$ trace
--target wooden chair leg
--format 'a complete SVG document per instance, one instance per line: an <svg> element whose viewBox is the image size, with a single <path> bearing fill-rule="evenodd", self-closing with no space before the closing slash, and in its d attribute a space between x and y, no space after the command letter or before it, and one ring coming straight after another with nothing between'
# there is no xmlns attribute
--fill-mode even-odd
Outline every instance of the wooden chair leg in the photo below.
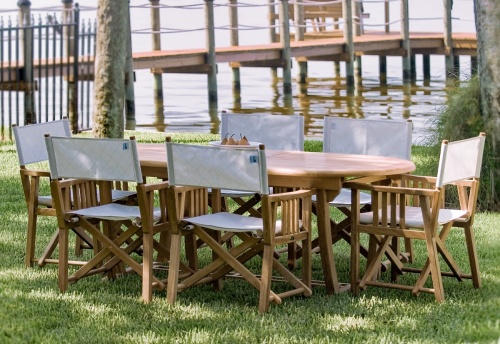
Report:
<svg viewBox="0 0 500 344"><path fill-rule="evenodd" d="M59 229L58 233L59 241L59 273L58 280L59 288L61 292L65 292L68 287L68 250L68 229Z"/></svg>
<svg viewBox="0 0 500 344"><path fill-rule="evenodd" d="M60 242L59 235L60 230L58 229L54 233L44 251L38 260L38 266L43 267L46 265L48 258L49 260L58 244L58 240Z"/></svg>
<svg viewBox="0 0 500 344"><path fill-rule="evenodd" d="M153 233L147 232L143 232L143 252L142 250L143 258L143 262L142 291L142 298L144 302L148 303L152 301L152 297L153 289L152 285L153 267Z"/></svg>
<svg viewBox="0 0 500 344"><path fill-rule="evenodd" d="M270 301L271 283L272 272L273 248L271 245L264 245L264 249L262 261L262 272L260 289L259 306L259 312L264 313L268 310Z"/></svg>
<svg viewBox="0 0 500 344"><path fill-rule="evenodd" d="M405 251L406 255L405 254L408 263L414 263L415 257L415 255L411 239L409 238L404 238Z"/></svg>
<svg viewBox="0 0 500 344"><path fill-rule="evenodd" d="M474 288L481 288L482 285L481 280L478 260L476 247L475 242L473 229L471 225L467 224L464 228L464 233L465 235L468 254L473 284Z"/></svg>
<svg viewBox="0 0 500 344"><path fill-rule="evenodd" d="M171 235L170 257L168 277L167 292L167 302L170 304L174 304L176 300L178 285L180 257L181 245L181 240L182 236L179 233Z"/></svg>
<svg viewBox="0 0 500 344"><path fill-rule="evenodd" d="M428 254L430 269L435 298L438 303L444 301L444 290L442 282L442 278L440 268L436 243L434 238L429 234L431 233L426 233L426 243Z"/></svg>
<svg viewBox="0 0 500 344"><path fill-rule="evenodd" d="M288 266L290 269L294 269L296 268L297 260L297 252L298 246L296 242L292 242L287 245L287 251Z"/></svg>
<svg viewBox="0 0 500 344"><path fill-rule="evenodd" d="M302 279L305 284L310 288L311 288L312 280L312 246L310 238L302 241Z"/></svg>
<svg viewBox="0 0 500 344"><path fill-rule="evenodd" d="M36 232L37 216L34 208L32 205L28 207L28 223L27 234L26 251L25 264L27 268L33 266L35 255Z"/></svg>

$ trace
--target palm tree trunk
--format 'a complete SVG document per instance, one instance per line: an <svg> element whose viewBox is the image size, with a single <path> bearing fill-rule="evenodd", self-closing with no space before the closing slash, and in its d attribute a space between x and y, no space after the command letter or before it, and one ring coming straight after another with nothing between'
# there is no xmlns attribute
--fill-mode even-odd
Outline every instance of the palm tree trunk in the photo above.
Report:
<svg viewBox="0 0 500 344"><path fill-rule="evenodd" d="M127 32L126 25L128 25L127 16L129 0L99 0L97 14L97 28L95 74L93 125L93 135L97 137L122 138L124 134L124 115L125 77Z"/></svg>

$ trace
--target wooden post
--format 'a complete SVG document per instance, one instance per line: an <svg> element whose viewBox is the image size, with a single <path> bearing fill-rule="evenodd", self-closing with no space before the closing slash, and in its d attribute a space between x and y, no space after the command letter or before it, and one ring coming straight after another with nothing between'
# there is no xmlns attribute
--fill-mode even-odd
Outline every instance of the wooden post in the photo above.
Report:
<svg viewBox="0 0 500 344"><path fill-rule="evenodd" d="M63 7L62 16L62 21L64 25L63 28L63 37L65 45L64 57L69 61L71 56L78 59L78 54L75 56L75 48L78 49L78 45L75 41L75 38L78 34L73 27L67 25L74 23L76 18L73 18L73 13L78 10L78 3L74 8L73 4L73 0L62 0ZM74 76L69 73L66 77L68 101L68 118L71 128L72 133L77 134L78 132L78 76L76 72ZM75 61L76 65L77 67L79 63Z"/></svg>
<svg viewBox="0 0 500 344"><path fill-rule="evenodd" d="M446 78L454 78L454 59L452 45L452 27L451 10L451 6L452 0L444 0L444 32L445 59L446 71Z"/></svg>
<svg viewBox="0 0 500 344"><path fill-rule="evenodd" d="M411 78L412 82L416 81L416 56L415 54L411 54L410 58L411 74Z"/></svg>
<svg viewBox="0 0 500 344"><path fill-rule="evenodd" d="M411 82L411 55L409 35L409 11L408 0L401 0L401 13L402 25L401 29L402 35L402 47L404 51L403 62L403 83Z"/></svg>
<svg viewBox="0 0 500 344"><path fill-rule="evenodd" d="M305 30L304 25L305 21L304 20L304 8L302 4L302 0L296 0L294 7L295 37L295 41L304 41L304 34ZM298 64L299 69L298 80L298 84L305 84L307 81L307 61L299 61Z"/></svg>
<svg viewBox="0 0 500 344"><path fill-rule="evenodd" d="M430 81L431 76L430 67L430 55L423 55L423 75L424 81Z"/></svg>
<svg viewBox="0 0 500 344"><path fill-rule="evenodd" d="M380 83L382 84L386 84L387 82L387 57L385 56L380 55L379 58L379 75ZM390 5L389 0L385 0L384 3L384 24L385 32L386 34L390 33L390 24L389 26L390 18Z"/></svg>
<svg viewBox="0 0 500 344"><path fill-rule="evenodd" d="M127 21L128 22L127 29L127 40L126 55L125 96L125 117L126 115L125 128L127 130L136 130L135 105L135 97L134 86L135 76L133 68L132 47L131 27L130 14L130 0L129 1L129 7L127 13L128 16Z"/></svg>
<svg viewBox="0 0 500 344"><path fill-rule="evenodd" d="M31 26L31 14L30 10L31 2L28 0L19 0L17 4L19 8L18 15L20 27L23 27L20 34L21 36L21 47L22 51L24 76L23 80L26 86L24 97L24 125L37 123L35 109L34 85L33 64L33 52L32 48L33 36L33 32Z"/></svg>
<svg viewBox="0 0 500 344"><path fill-rule="evenodd" d="M208 92L209 108L217 105L217 81L216 77L217 71L216 59L215 46L215 37L214 4L214 0L205 0L205 17L206 37L207 59L206 63L210 67L209 69L207 81L208 81Z"/></svg>
<svg viewBox="0 0 500 344"><path fill-rule="evenodd" d="M478 60L477 56L471 56L470 59L470 64L471 72L470 70L471 76L476 75L477 75L477 70Z"/></svg>
<svg viewBox="0 0 500 344"><path fill-rule="evenodd" d="M163 96L162 73L153 73L154 83L154 88L155 114L155 118L156 122L164 123L164 101ZM152 6L150 11L152 27L152 50L161 50L160 19L159 0L149 0Z"/></svg>
<svg viewBox="0 0 500 344"><path fill-rule="evenodd" d="M358 0L354 2L354 7L353 7L355 15L354 17L358 19L354 22L354 36L359 36L362 34L361 17L362 17L361 4ZM362 60L361 56L359 56L355 55L354 62L354 73L356 80L357 78L356 84L361 84L362 78Z"/></svg>
<svg viewBox="0 0 500 344"><path fill-rule="evenodd" d="M239 46L238 17L237 0L229 0L229 23L231 28L230 35L230 46ZM232 65L231 68L232 68L233 82L232 81L233 90L241 90L240 73L240 68Z"/></svg>
<svg viewBox="0 0 500 344"><path fill-rule="evenodd" d="M380 84L387 84L387 57L385 56L379 56L379 76Z"/></svg>
<svg viewBox="0 0 500 344"><path fill-rule="evenodd" d="M346 66L346 77L347 93L352 95L354 92L355 81L354 78L354 55L353 32L352 9L352 4L351 0L345 0L343 3L344 29L344 37L346 41L346 53L347 57Z"/></svg>
<svg viewBox="0 0 500 344"><path fill-rule="evenodd" d="M285 97L292 94L291 77L291 55L290 42L289 19L289 15L288 0L281 0L282 4L280 8L280 23L281 27L280 38L280 42L282 46L283 52L282 58L283 62L283 90Z"/></svg>
<svg viewBox="0 0 500 344"><path fill-rule="evenodd" d="M457 79L460 79L460 56L456 55L458 56L453 56L454 68L454 74Z"/></svg>
<svg viewBox="0 0 500 344"><path fill-rule="evenodd" d="M268 16L270 29L269 31L270 35L270 41L271 43L275 43L278 41L276 33L276 28L274 27L276 23L276 12L274 2L274 0L268 0L269 6L269 12ZM278 68L272 67L271 70L272 77L274 81L276 81L278 76L277 69Z"/></svg>

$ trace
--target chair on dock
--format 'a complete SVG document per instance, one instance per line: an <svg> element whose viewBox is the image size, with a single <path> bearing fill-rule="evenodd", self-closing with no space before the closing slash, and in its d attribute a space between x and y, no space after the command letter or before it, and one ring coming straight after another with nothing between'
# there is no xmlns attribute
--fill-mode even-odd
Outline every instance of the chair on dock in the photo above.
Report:
<svg viewBox="0 0 500 344"><path fill-rule="evenodd" d="M408 175L394 176L391 184L396 186L385 186L371 185L354 181L345 184L353 190L351 221L352 231L351 271L351 287L354 294L369 285L408 290L417 295L421 292L433 293L437 302L445 300L442 280L442 276L454 276L460 281L464 278L471 278L476 289L481 286L477 256L472 228L477 200L480 174L485 138L482 132L478 137L454 142L443 141L442 145L437 177L428 177ZM425 240L427 250L427 260L423 268L406 268L398 257L397 237ZM468 252L471 274L464 274L446 247L445 242L452 227L464 228L466 247ZM359 281L359 242L361 233L368 233L371 241L376 243L376 250L369 255L367 267L362 277ZM379 281L378 265L385 254L391 263L391 278L393 283ZM455 209L444 206L445 187L456 188L461 209ZM372 208L370 212L360 213L359 197L361 189L371 192ZM418 272L419 277L413 286L394 283L403 272ZM452 272L440 272L439 255L440 254ZM433 288L424 287L430 273Z"/></svg>
<svg viewBox="0 0 500 344"><path fill-rule="evenodd" d="M44 181L48 182L50 178L50 172L46 169L42 169L35 164L45 164L48 159L44 138L45 134L62 137L71 137L70 125L68 120L65 116L63 119L54 121L24 126L12 125L17 154L20 166L20 172L23 189L28 212L28 221L25 266L31 266L37 262L39 266L43 266L48 263L58 263L58 259L53 259L52 254L57 246L58 230L54 233L41 256L37 259L35 255L37 226L38 216L56 216L51 195L40 195L39 190ZM77 256L81 254L82 247L92 247L92 239L83 233L79 232L76 239L75 248ZM135 192L117 189L113 191L113 200L122 200L135 195ZM76 266L82 263L75 261ZM123 187L127 188L126 184Z"/></svg>
<svg viewBox="0 0 500 344"><path fill-rule="evenodd" d="M311 236L311 197L315 191L307 190L275 194L269 194L265 153L264 146L235 149L171 143L167 137L167 152L168 178L170 185L168 201L169 207L169 218L172 223L171 254L167 294L168 303L174 303L178 292L200 283L212 283L217 288L221 288L222 278L233 270L260 291L259 304L259 312L266 312L270 303L280 304L282 298L299 294L311 296L311 259L310 254ZM214 260L191 276L180 281L177 274L180 258L181 237L183 233L192 233L205 242L214 251ZM262 217L258 218L220 211L220 190L225 188L261 194ZM273 256L275 246L301 240L304 253L301 280L290 272ZM277 295L271 289L271 276L274 268L283 277L283 281L292 284L294 288ZM260 279L243 265L249 258L262 255L261 276ZM239 238L238 245L226 250L221 242L221 231L230 232ZM207 187L212 189L212 209L209 214ZM231 165L239 166L237 173L226 167ZM191 217L185 217L186 207L190 210ZM281 220L277 220L280 213Z"/></svg>

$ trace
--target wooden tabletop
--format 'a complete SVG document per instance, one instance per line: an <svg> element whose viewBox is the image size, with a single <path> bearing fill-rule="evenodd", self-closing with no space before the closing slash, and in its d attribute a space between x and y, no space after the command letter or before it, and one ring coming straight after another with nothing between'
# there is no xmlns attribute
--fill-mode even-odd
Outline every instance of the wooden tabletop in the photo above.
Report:
<svg viewBox="0 0 500 344"><path fill-rule="evenodd" d="M280 186L312 187L330 190L338 190L343 179L349 177L361 177L382 176L394 174L408 173L415 170L414 162L395 158L365 155L358 155L295 151L280 151L266 150L269 185ZM166 148L164 144L138 144L139 158L144 175L162 178L167 178Z"/></svg>

